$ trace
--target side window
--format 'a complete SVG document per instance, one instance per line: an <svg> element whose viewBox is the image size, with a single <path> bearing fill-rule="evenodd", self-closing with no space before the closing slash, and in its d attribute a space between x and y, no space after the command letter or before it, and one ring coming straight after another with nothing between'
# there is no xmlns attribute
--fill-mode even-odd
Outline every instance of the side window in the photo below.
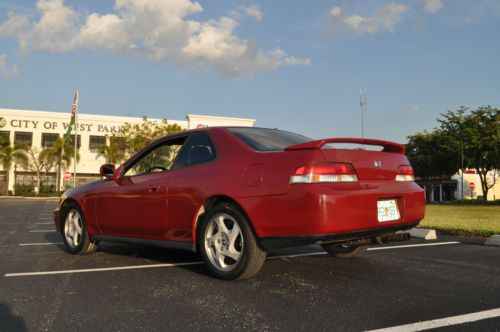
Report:
<svg viewBox="0 0 500 332"><path fill-rule="evenodd" d="M161 143L155 146L137 159L124 171L124 176L133 176L137 175L171 170L174 161L186 139L186 137L176 139Z"/></svg>
<svg viewBox="0 0 500 332"><path fill-rule="evenodd" d="M204 132L196 132L191 135L181 151L178 158L175 163L174 168L175 169L182 167L201 163L213 160L216 158L216 152L213 144L208 134Z"/></svg>

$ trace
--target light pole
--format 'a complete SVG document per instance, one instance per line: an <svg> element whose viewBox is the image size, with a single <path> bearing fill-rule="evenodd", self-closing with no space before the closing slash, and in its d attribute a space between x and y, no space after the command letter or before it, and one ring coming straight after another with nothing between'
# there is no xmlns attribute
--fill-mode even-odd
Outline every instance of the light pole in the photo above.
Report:
<svg viewBox="0 0 500 332"><path fill-rule="evenodd" d="M464 169L463 160L464 158L463 153L463 139L462 137L461 148L461 198L463 201L464 197Z"/></svg>

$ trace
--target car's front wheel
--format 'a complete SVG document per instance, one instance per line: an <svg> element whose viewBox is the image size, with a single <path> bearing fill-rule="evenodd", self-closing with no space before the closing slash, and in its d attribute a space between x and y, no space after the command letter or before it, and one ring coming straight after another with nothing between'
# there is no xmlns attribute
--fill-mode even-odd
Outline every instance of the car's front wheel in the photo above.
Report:
<svg viewBox="0 0 500 332"><path fill-rule="evenodd" d="M97 243L91 241L83 214L77 203L70 203L64 211L62 228L64 244L67 251L73 254L89 254L94 252L97 248Z"/></svg>
<svg viewBox="0 0 500 332"><path fill-rule="evenodd" d="M247 219L240 210L231 204L226 203L222 203L217 205L208 212L203 222L199 233L198 242L201 254L209 270L217 277L225 280L242 279L248 278L256 274L261 268L267 256L266 252L259 248L254 235Z"/></svg>

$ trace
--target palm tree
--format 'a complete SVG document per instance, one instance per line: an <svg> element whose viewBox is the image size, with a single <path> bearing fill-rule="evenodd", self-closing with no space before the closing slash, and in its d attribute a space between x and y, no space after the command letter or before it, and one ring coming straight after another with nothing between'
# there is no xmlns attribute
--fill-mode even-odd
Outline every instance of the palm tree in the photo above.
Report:
<svg viewBox="0 0 500 332"><path fill-rule="evenodd" d="M8 190L9 176L10 170L13 163L25 165L28 159L26 152L27 147L23 146L12 146L8 137L0 136L0 163L4 171L6 171L6 186L2 191L5 195Z"/></svg>
<svg viewBox="0 0 500 332"><path fill-rule="evenodd" d="M96 157L96 159L100 157L104 157L106 161L106 163L111 164L118 164L122 162L125 158L125 152L124 150L119 143L115 142L111 142L111 144L109 145L103 145L98 149L98 153Z"/></svg>
<svg viewBox="0 0 500 332"><path fill-rule="evenodd" d="M56 160L55 165L57 172L56 187L57 185L56 191L59 191L60 187L60 179L61 169L68 169L71 165L72 160L75 156L74 144L71 144L62 137L58 137L53 145L50 149L51 153L55 156ZM76 162L78 163L80 159L80 155L77 151L76 158Z"/></svg>

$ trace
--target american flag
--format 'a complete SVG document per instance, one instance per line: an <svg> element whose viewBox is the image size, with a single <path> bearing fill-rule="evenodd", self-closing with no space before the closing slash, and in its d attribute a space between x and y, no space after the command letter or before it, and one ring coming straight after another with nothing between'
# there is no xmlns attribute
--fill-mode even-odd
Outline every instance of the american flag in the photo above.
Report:
<svg viewBox="0 0 500 332"><path fill-rule="evenodd" d="M66 138L68 138L70 135L75 124L76 120L76 114L78 110L79 96L79 92L77 89L73 102L71 112L71 116L70 123L64 136Z"/></svg>

